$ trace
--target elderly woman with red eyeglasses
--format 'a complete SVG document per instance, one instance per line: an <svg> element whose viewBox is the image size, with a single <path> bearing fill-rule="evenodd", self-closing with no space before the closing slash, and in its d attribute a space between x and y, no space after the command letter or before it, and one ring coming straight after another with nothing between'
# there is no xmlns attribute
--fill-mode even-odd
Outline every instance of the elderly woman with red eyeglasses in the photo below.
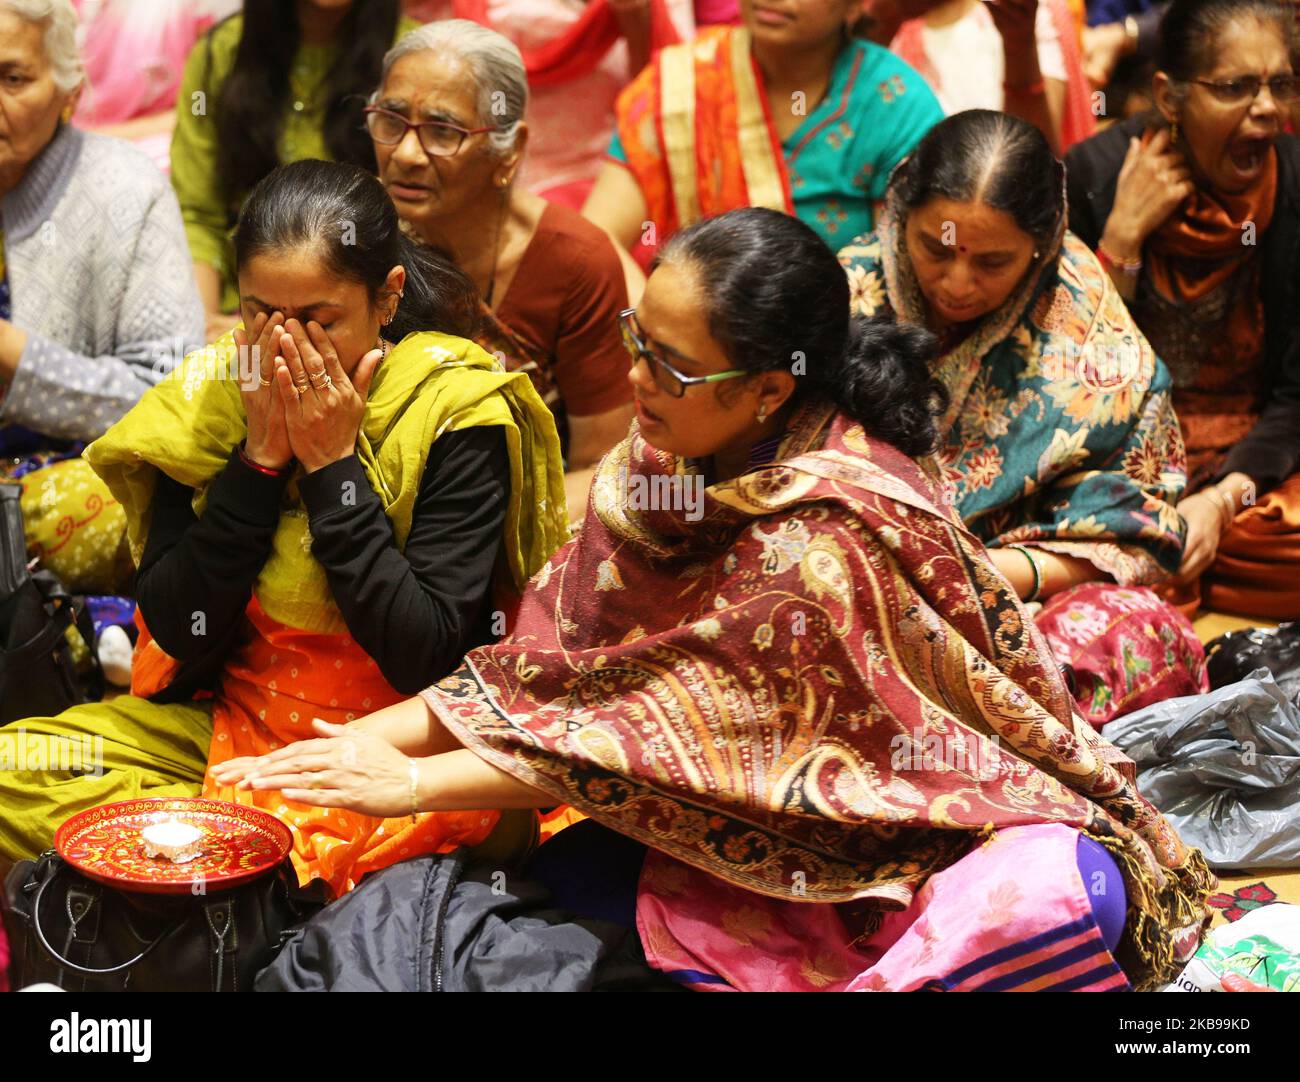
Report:
<svg viewBox="0 0 1300 1082"><path fill-rule="evenodd" d="M483 320L476 340L511 370L525 370L556 418L566 456L566 487L571 517L581 518L596 462L625 435L632 416L628 353L621 342L617 316L628 305L628 282L620 256L604 232L564 206L549 203L515 184L529 136L523 116L529 95L524 65L517 47L504 36L467 20L448 18L408 33L385 57L381 84L365 113L382 180L409 232L450 254L480 288Z"/></svg>

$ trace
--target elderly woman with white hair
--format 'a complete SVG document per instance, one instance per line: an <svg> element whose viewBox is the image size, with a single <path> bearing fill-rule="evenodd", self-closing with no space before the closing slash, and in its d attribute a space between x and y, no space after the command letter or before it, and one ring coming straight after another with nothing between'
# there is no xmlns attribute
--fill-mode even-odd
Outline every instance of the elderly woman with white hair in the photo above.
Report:
<svg viewBox="0 0 1300 1082"><path fill-rule="evenodd" d="M628 305L628 285L618 252L605 233L566 207L552 204L514 184L524 156L529 131L523 120L528 94L524 65L517 47L504 36L467 20L448 18L407 33L384 59L382 82L365 113L382 180L407 228L428 244L446 250L480 287L483 321L476 340L511 370L525 370L555 416L566 454L566 488L571 518L581 519L595 465L605 452L625 436L632 414L632 392L627 376L631 360L622 342L618 316Z"/></svg>
<svg viewBox="0 0 1300 1082"><path fill-rule="evenodd" d="M0 479L20 480L28 549L75 591L113 592L130 576L123 512L79 455L82 447L108 430L187 350L202 342L203 312L193 280L178 204L167 182L146 156L125 142L80 131L69 124L85 79L76 41L76 16L70 0L0 0L0 457Z"/></svg>

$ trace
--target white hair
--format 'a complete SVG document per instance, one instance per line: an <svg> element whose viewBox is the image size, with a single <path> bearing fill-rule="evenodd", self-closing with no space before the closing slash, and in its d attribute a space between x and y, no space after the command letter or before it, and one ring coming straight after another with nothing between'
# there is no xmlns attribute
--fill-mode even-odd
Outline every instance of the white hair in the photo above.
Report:
<svg viewBox="0 0 1300 1082"><path fill-rule="evenodd" d="M494 124L497 129L488 135L489 144L496 155L503 156L514 148L527 103L528 90L525 67L519 50L508 38L475 22L464 19L441 19L422 26L403 36L383 58L382 79L386 80L393 65L407 55L428 50L456 57L465 63L472 73L478 93L478 125Z"/></svg>
<svg viewBox="0 0 1300 1082"><path fill-rule="evenodd" d="M67 94L84 82L85 72L77 41L77 16L71 0L0 0L0 7L30 23L42 25L44 29L43 49L52 70L53 80L60 90Z"/></svg>

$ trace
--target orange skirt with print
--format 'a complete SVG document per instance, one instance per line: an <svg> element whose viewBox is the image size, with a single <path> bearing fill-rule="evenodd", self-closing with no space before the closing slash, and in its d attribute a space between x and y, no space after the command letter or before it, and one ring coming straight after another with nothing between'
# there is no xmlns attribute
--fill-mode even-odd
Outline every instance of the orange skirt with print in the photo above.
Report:
<svg viewBox="0 0 1300 1082"><path fill-rule="evenodd" d="M254 598L245 611L249 632L227 662L213 705L213 731L202 796L261 807L287 824L293 834L292 860L301 883L323 878L337 895L352 889L364 875L408 858L480 843L490 834L500 815L495 811L432 813L388 819L285 801L279 792L239 790L212 782L211 767L235 758L262 755L297 740L317 738L310 727L314 717L340 725L404 699L385 680L375 662L346 634L325 634L295 630L269 618ZM132 694L146 697L166 686L180 665L155 644L140 620L141 632L133 667Z"/></svg>

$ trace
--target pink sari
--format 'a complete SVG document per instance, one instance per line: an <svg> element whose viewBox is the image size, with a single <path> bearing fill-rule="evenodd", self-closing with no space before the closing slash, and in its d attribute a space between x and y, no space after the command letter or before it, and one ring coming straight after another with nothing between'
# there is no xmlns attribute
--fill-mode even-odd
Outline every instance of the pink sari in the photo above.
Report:
<svg viewBox="0 0 1300 1082"><path fill-rule="evenodd" d="M649 963L693 990L846 991L1112 991L1129 989L1129 981L1105 943L1087 896L1098 884L1084 884L1076 864L1077 831L1063 824L1039 824L1003 829L954 864L930 877L907 908L889 912L873 933L861 936L850 907L781 900L747 891L651 850L643 869L637 904L637 927ZM1177 946L1180 959L1196 950L1198 931L1191 927Z"/></svg>

